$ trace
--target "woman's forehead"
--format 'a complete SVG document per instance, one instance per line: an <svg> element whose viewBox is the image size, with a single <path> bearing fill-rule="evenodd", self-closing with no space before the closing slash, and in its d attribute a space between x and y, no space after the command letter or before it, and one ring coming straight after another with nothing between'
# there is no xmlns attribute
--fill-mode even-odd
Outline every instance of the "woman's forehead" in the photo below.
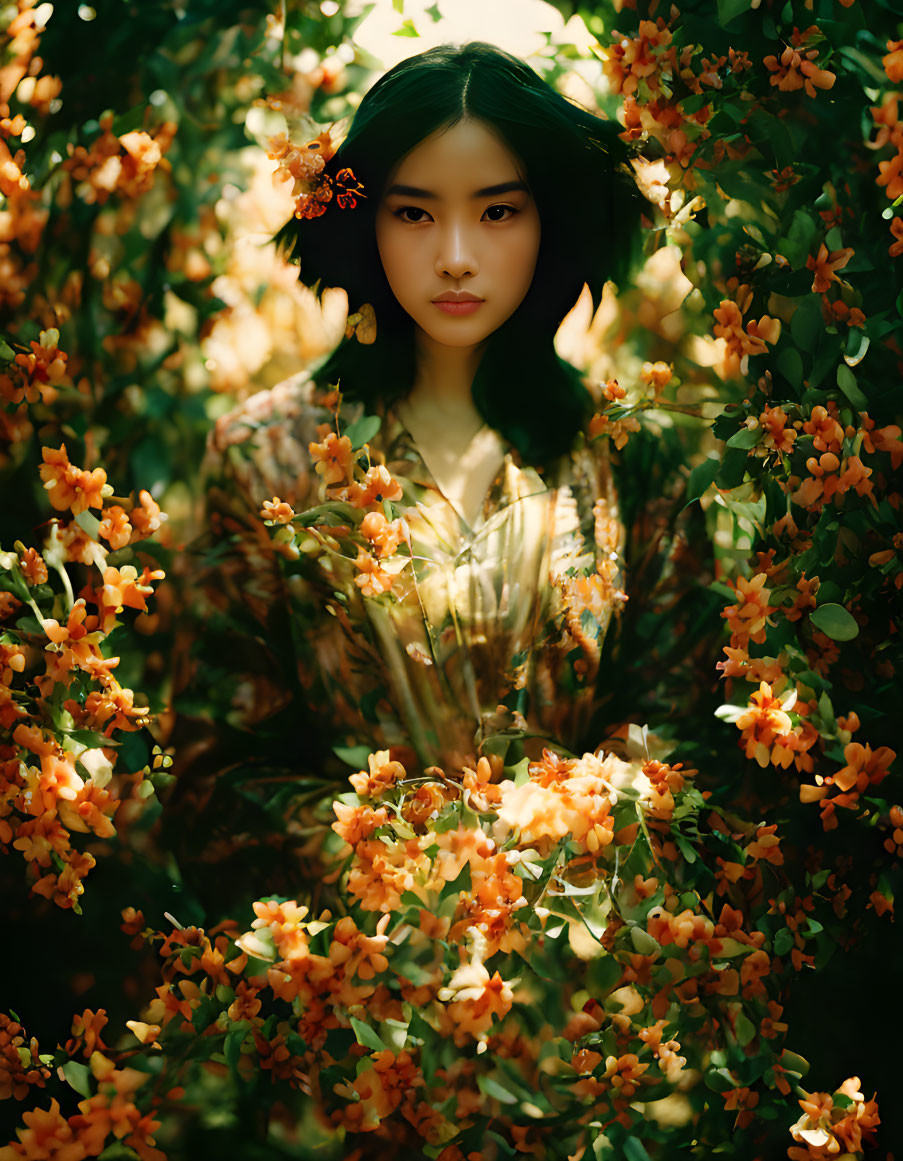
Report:
<svg viewBox="0 0 903 1161"><path fill-rule="evenodd" d="M476 119L465 119L451 126L437 129L405 155L391 172L387 183L386 196L398 185L405 186L408 196L449 195L485 196L487 188L494 193L497 185L522 182L524 174L518 159L496 132ZM415 188L421 191L418 195L411 193Z"/></svg>

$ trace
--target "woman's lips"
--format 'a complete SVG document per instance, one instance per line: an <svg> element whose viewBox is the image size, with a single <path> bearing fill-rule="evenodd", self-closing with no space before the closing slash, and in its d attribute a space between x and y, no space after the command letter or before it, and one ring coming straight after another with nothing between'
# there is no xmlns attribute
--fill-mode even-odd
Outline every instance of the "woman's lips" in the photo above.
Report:
<svg viewBox="0 0 903 1161"><path fill-rule="evenodd" d="M477 301L464 301L460 302L448 301L435 301L434 305L445 312L451 314L461 315L473 313L483 304L483 300Z"/></svg>

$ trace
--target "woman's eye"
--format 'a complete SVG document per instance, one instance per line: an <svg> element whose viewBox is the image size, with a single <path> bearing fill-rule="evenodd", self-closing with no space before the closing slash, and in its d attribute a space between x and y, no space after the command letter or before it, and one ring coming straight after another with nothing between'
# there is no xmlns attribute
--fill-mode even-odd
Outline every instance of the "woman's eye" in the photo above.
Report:
<svg viewBox="0 0 903 1161"><path fill-rule="evenodd" d="M501 204L497 204L487 208L485 212L488 215L492 215L496 211L500 211L512 215L517 212L514 206ZM492 216L489 220L497 222L507 220L505 216Z"/></svg>
<svg viewBox="0 0 903 1161"><path fill-rule="evenodd" d="M395 211L395 216L406 222L414 224L424 221L428 216L427 212L420 207L410 206L404 206ZM421 215L425 216L407 217L408 214Z"/></svg>

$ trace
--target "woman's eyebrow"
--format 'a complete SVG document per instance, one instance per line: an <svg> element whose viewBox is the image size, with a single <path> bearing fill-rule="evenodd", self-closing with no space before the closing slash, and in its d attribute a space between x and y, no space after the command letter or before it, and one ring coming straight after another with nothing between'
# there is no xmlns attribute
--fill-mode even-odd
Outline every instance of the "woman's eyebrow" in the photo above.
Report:
<svg viewBox="0 0 903 1161"><path fill-rule="evenodd" d="M529 192L526 184L521 180L506 182L491 186L485 187L474 192L470 197L477 198L499 195L504 193L516 191ZM436 199L440 196L431 191L410 185L394 184L386 190L385 197L395 194L425 199Z"/></svg>

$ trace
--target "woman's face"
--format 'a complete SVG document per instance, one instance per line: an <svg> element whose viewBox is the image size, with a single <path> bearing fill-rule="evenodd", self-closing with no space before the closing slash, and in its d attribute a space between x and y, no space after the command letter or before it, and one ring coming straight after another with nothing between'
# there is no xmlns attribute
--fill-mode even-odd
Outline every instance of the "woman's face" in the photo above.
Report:
<svg viewBox="0 0 903 1161"><path fill-rule="evenodd" d="M455 347L474 347L482 343L512 315L524 298L533 279L540 242L539 215L514 154L481 122L467 118L447 129L435 131L404 157L390 175L377 212L376 227L378 247L386 277L397 300L424 335L438 344ZM459 292L478 301L462 308L435 300Z"/></svg>

